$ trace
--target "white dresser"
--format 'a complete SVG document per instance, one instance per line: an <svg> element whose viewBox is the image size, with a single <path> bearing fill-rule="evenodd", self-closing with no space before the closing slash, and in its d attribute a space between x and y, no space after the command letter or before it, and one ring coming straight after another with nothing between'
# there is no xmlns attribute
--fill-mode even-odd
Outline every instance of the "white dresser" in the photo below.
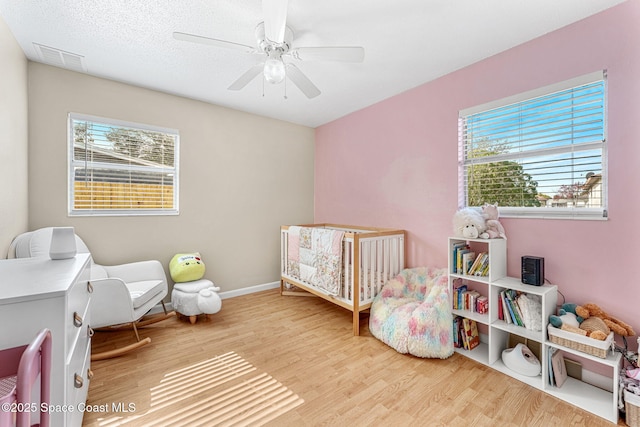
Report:
<svg viewBox="0 0 640 427"><path fill-rule="evenodd" d="M52 354L51 400L49 408L52 412L51 425L68 427L81 426L83 414L81 410L86 400L89 384L90 369L91 335L89 309L91 293L90 276L90 254L78 254L75 258L53 261L47 258L31 258L0 260L0 350L28 344L42 328L49 328L52 333Z"/></svg>

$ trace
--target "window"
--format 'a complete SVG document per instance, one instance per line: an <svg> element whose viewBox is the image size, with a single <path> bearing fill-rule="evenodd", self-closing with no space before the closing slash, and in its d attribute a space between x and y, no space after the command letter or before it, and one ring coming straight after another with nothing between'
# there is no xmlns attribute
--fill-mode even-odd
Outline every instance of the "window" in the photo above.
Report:
<svg viewBox="0 0 640 427"><path fill-rule="evenodd" d="M459 117L459 205L475 207L488 203L498 203L503 217L606 218L606 206L606 72L600 71L558 84L462 111Z"/></svg>
<svg viewBox="0 0 640 427"><path fill-rule="evenodd" d="M81 115L72 113L69 117L69 215L169 215L178 213L178 150L179 136L177 131L95 117Z"/></svg>

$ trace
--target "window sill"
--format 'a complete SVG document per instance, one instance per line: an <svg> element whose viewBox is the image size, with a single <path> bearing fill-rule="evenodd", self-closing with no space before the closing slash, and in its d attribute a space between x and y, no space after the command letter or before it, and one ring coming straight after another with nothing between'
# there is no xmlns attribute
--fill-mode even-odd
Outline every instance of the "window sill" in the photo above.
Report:
<svg viewBox="0 0 640 427"><path fill-rule="evenodd" d="M565 220L591 220L604 221L608 220L608 214L606 209L596 208L578 208L570 209L548 208L528 208L530 209L500 207L500 218L542 219Z"/></svg>

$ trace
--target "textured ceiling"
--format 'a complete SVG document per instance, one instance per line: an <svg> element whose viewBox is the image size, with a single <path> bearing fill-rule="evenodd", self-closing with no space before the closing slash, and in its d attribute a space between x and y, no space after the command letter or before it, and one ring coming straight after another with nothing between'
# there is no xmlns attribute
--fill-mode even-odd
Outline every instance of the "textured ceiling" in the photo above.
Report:
<svg viewBox="0 0 640 427"><path fill-rule="evenodd" d="M323 92L317 98L307 99L292 83L272 85L257 77L241 91L227 91L228 86L253 65L261 60L260 56L239 51L175 40L171 35L176 31L256 46L254 29L263 19L261 2L256 0L0 0L0 13L30 60L51 63L51 58L42 56L36 44L69 52L61 66L75 69L80 66L88 74L204 101L223 106L313 127L326 123L620 3L622 0L354 0L289 0L287 23L294 33L293 46L361 46L366 49L363 63L315 61L294 61L295 65Z"/></svg>

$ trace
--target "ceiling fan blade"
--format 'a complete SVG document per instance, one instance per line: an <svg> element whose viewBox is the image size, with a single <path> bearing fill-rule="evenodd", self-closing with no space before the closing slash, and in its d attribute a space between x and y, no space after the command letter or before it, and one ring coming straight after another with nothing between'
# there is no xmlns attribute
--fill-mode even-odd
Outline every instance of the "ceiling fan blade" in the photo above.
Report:
<svg viewBox="0 0 640 427"><path fill-rule="evenodd" d="M301 60L310 61L319 60L350 62L363 62L364 58L364 47L300 47L291 50L289 54L295 58Z"/></svg>
<svg viewBox="0 0 640 427"><path fill-rule="evenodd" d="M264 19L265 35L268 40L277 43L283 43L284 40L287 14L288 4L288 0L262 0L262 6Z"/></svg>
<svg viewBox="0 0 640 427"><path fill-rule="evenodd" d="M320 90L303 74L301 70L294 65L289 62L286 66L287 77L310 99L320 95Z"/></svg>
<svg viewBox="0 0 640 427"><path fill-rule="evenodd" d="M231 49L240 50L248 53L252 53L255 51L254 47L237 43L216 39L185 33L179 32L174 32L173 37L177 40L192 42L224 48Z"/></svg>
<svg viewBox="0 0 640 427"><path fill-rule="evenodd" d="M252 80L257 76L262 73L265 64L257 64L253 66L243 74L233 83L228 87L228 90L239 90L243 88Z"/></svg>

